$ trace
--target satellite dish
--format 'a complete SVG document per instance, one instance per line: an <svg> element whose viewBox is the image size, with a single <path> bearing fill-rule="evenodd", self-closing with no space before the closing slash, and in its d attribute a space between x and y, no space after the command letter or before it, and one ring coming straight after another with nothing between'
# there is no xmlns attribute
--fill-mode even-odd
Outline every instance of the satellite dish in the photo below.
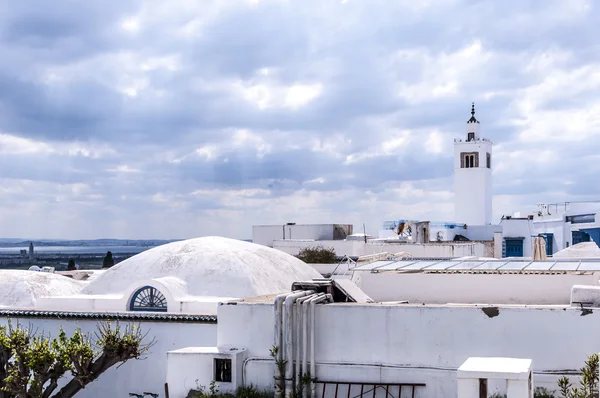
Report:
<svg viewBox="0 0 600 398"><path fill-rule="evenodd" d="M35 265L31 265L33 266L30 266L28 270L30 271L34 271L39 272L41 271L41 268Z"/></svg>

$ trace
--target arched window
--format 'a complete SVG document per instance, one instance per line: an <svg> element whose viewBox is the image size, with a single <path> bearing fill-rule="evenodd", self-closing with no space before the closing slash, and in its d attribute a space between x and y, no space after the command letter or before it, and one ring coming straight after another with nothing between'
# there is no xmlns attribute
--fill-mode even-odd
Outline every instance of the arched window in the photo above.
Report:
<svg viewBox="0 0 600 398"><path fill-rule="evenodd" d="M144 286L136 291L133 295L130 302L130 311L163 312L167 312L167 301L164 295L157 289L151 286Z"/></svg>
<svg viewBox="0 0 600 398"><path fill-rule="evenodd" d="M462 153L461 154L461 168L475 168L479 167L479 157L477 152L464 152Z"/></svg>

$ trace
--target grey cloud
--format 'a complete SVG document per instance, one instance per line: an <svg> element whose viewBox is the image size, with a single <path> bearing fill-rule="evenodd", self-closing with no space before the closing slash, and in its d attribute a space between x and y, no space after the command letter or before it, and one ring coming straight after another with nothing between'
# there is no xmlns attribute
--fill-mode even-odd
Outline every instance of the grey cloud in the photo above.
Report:
<svg viewBox="0 0 600 398"><path fill-rule="evenodd" d="M10 2L0 17L0 97L0 131L50 142L92 141L110 145L117 153L99 158L13 155L0 160L4 177L66 184L83 181L91 185L88 192L70 197L83 216L95 218L102 207L115 219L124 219L140 227L111 222L111 228L144 229L144 219L159 221L163 210L174 220L187 222L184 231L195 231L190 216L220 209L237 210L208 195L190 195L198 189L265 189L254 198L267 201L291 195L301 189L325 193L346 190L384 195L385 190L408 181L427 191L452 189L452 153L433 155L423 151L428 131L442 131L446 140L463 136L471 101L476 101L483 134L502 146L495 148L504 152L523 149L515 140L521 131L507 120L518 116L512 106L518 91L543 81L543 77L524 68L536 55L559 49L574 54L561 65L568 70L600 61L596 47L598 7L566 18L563 1L516 0L503 7L484 1L440 1L428 9L409 9L399 2L376 0L368 4L351 1L344 5L318 1L265 3L249 8L205 2L198 15L180 10L176 2L159 17L143 21L140 31L132 35L119 29L120 20L143 10L151 14L154 6L135 1L108 3L101 1ZM599 194L592 180L599 170L591 156L599 149L594 142L560 143L560 162L521 169L517 165L495 175L495 193L509 195L552 195L558 179L571 179L574 185L558 187L576 196ZM426 93L417 105L399 97L398 84L423 84L429 60L457 51L478 40L494 57L460 84L457 94L439 97ZM300 109L258 109L222 86L240 79L258 82L257 70L270 67L271 75L263 79L284 85L321 83L324 89L320 97ZM123 65L108 64L105 57L128 51L145 58L175 55L181 60L181 69L145 71L151 88L162 91L162 98L143 93L128 99L113 87L116 78L135 78L120 75ZM394 130L413 130L413 141L393 155L380 155L347 165L343 161L350 154L366 154L391 137ZM42 82L46 69L80 63L88 65L82 78L64 85L48 86ZM253 147L232 148L232 129L248 129L273 146L273 151L260 158ZM597 96L588 92L535 105L548 110L583 108ZM210 162L190 155L178 164L167 162L167 152L175 158L192 153L198 147L213 144L226 149ZM330 141L340 134L349 144L338 147L338 154L308 151L311 140ZM205 18L202 32L197 38L183 38L174 32L195 17ZM361 205L322 203L334 215L361 213ZM393 55L400 50L427 52L428 56L397 60ZM151 199L156 194L183 204L185 211ZM139 168L141 173L121 173L114 171L120 163ZM538 150L554 147L557 143L537 143ZM323 184L308 183L322 176ZM484 97L489 92L501 93L491 98ZM414 205L409 198L399 205ZM86 203L98 208L95 213Z"/></svg>

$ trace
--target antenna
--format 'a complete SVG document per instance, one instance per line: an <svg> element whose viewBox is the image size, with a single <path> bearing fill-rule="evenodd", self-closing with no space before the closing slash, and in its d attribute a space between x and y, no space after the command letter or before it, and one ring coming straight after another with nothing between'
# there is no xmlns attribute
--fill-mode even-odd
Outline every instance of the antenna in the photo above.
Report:
<svg viewBox="0 0 600 398"><path fill-rule="evenodd" d="M366 230L365 223L363 223L363 227L364 239L365 244L367 243L367 239Z"/></svg>

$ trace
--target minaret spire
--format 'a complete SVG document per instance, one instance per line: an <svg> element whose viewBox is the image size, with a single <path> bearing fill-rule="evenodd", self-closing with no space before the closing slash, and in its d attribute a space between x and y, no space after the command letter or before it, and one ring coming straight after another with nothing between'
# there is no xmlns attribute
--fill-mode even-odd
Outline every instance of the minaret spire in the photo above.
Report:
<svg viewBox="0 0 600 398"><path fill-rule="evenodd" d="M475 106L473 101L472 103L471 114L471 118L469 119L467 123L479 123L475 117Z"/></svg>

